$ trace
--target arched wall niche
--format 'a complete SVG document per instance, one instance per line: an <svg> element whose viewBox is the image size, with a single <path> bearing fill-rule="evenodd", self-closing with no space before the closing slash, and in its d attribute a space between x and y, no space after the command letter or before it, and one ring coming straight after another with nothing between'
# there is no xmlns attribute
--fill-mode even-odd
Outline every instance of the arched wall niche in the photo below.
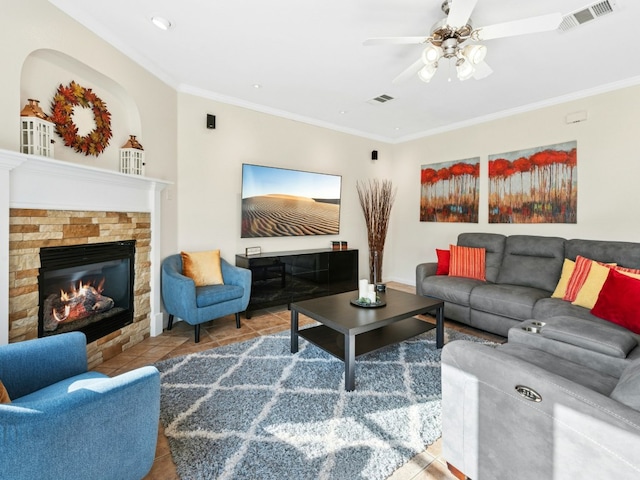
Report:
<svg viewBox="0 0 640 480"><path fill-rule="evenodd" d="M111 170L119 170L119 149L128 139L130 135L136 135L144 146L144 140L141 136L141 121L138 107L129 93L116 81L62 52L49 49L39 49L32 52L25 60L22 67L20 83L21 109L30 98L40 100L40 105L46 114L51 114L51 104L59 85L68 85L72 80L83 87L91 89L98 97L104 101L111 116L112 137L108 146L100 156L79 154L71 147L65 146L62 138L55 134L55 147L54 158L60 160L88 165ZM95 128L92 110L84 108L75 108L73 116L79 135L86 135Z"/></svg>

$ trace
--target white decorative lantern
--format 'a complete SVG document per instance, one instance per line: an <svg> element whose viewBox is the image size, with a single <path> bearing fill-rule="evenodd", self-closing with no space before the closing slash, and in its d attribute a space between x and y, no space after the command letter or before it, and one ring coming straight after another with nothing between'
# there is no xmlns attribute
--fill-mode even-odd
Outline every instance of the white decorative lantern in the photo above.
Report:
<svg viewBox="0 0 640 480"><path fill-rule="evenodd" d="M20 149L22 153L38 155L49 157L54 157L54 142L53 138L54 124L42 110L38 100L28 99L28 103L22 110L20 114Z"/></svg>
<svg viewBox="0 0 640 480"><path fill-rule="evenodd" d="M130 135L129 140L120 148L120 172L128 174L140 175L144 175L145 173L144 153L142 145L136 140L136 136Z"/></svg>

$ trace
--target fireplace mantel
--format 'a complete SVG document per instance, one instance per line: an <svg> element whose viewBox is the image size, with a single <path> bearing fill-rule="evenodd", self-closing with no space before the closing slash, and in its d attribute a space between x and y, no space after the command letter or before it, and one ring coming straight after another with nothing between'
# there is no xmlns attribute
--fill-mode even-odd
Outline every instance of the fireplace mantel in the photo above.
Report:
<svg viewBox="0 0 640 480"><path fill-rule="evenodd" d="M10 208L33 209L102 211L125 212L130 211L149 212L151 219L151 264L160 265L161 211L161 191L173 182L158 179L131 175L17 152L0 149L0 252L4 252L0 257L0 344L8 344L9 316L8 304L9 290L8 265L9 239L9 212ZM158 267L151 270L151 321L150 332L153 337L162 333L163 323L160 302L160 273Z"/></svg>

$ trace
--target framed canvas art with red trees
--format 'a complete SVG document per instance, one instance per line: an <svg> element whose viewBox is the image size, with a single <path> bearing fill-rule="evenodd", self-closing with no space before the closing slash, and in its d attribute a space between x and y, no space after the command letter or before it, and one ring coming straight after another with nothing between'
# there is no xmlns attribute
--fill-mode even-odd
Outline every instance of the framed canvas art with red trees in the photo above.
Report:
<svg viewBox="0 0 640 480"><path fill-rule="evenodd" d="M421 184L420 221L429 222L447 222L478 223L479 193L479 180L480 158L476 157L470 159L426 165L421 165Z"/></svg>
<svg viewBox="0 0 640 480"><path fill-rule="evenodd" d="M577 223L577 141L564 143L499 154L489 155L488 169L489 181L489 223Z"/></svg>

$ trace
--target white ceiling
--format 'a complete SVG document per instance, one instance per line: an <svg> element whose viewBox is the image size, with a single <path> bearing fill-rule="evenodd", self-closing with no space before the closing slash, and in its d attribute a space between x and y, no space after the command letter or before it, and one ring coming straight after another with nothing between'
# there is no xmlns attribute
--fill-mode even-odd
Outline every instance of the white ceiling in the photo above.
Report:
<svg viewBox="0 0 640 480"><path fill-rule="evenodd" d="M391 80L421 56L421 45L363 46L363 41L371 37L428 35L433 24L444 17L439 0L191 0L49 0L177 90L384 141L397 142L512 113L625 86L640 83L640 72L635 31L640 18L640 3L636 0L616 0L616 11L567 32L554 31L486 41L488 52L486 61L495 72L485 79L460 82L444 60L433 80L427 85L416 77L395 86ZM471 19L476 27L560 11L564 15L594 2L590 0L479 0ZM174 24L168 31L161 31L149 21L154 14L164 16ZM394 101L373 105L368 101L382 93L394 97Z"/></svg>

